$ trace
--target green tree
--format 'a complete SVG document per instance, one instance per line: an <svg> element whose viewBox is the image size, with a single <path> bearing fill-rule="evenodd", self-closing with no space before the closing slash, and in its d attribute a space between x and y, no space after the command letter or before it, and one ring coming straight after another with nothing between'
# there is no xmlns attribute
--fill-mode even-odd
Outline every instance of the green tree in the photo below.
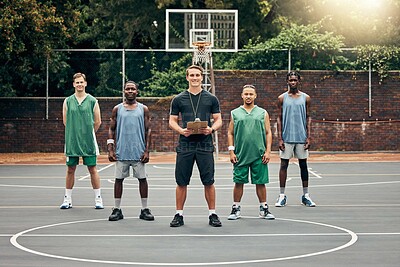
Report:
<svg viewBox="0 0 400 267"><path fill-rule="evenodd" d="M3 96L44 96L45 86L46 61L50 54L52 49L66 47L68 43L72 44L79 32L76 27L79 22L79 13L75 8L79 2L74 0L64 1L55 5L50 1L20 0L5 0L0 3L0 60L2 63L0 67L0 94Z"/></svg>

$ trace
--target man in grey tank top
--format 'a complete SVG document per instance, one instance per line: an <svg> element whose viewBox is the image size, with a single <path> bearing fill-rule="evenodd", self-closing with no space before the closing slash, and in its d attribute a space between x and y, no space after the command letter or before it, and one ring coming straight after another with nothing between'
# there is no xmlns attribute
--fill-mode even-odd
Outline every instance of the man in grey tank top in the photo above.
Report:
<svg viewBox="0 0 400 267"><path fill-rule="evenodd" d="M109 221L117 221L124 218L121 208L121 201L123 189L123 183L124 179L130 176L130 168L132 168L133 176L137 178L139 182L139 191L141 199L142 208L140 212L139 218L148 221L153 221L154 217L147 205L148 195L148 191L147 174L145 169L145 165L149 160L149 149L151 141L150 114L148 107L136 101L138 91L138 85L132 81L127 81L124 88L125 101L117 105L113 108L111 117L107 143L109 161L116 162L115 169L114 200L114 205L112 213L109 217Z"/></svg>
<svg viewBox="0 0 400 267"><path fill-rule="evenodd" d="M278 113L277 122L279 146L281 162L279 174L280 188L280 194L275 205L277 207L284 207L287 203L287 197L285 194L285 189L287 177L287 169L289 164L289 160L294 157L298 158L303 190L303 194L301 200L302 204L309 207L315 207L316 205L311 199L308 190L309 172L308 174L307 159L309 154L311 121L310 110L311 100L310 96L298 89L300 82L300 75L296 72L289 72L287 75L287 82L289 90L278 97Z"/></svg>

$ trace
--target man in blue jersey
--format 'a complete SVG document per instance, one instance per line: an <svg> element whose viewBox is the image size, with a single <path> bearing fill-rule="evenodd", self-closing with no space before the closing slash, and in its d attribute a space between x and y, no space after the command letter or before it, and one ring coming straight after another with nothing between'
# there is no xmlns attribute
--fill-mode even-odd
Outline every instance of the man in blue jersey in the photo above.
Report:
<svg viewBox="0 0 400 267"><path fill-rule="evenodd" d="M123 218L121 207L121 200L123 189L123 182L130 174L130 168L132 166L133 176L137 178L139 182L139 190L142 208L138 218L149 221L153 221L154 217L151 213L147 205L148 195L148 189L147 176L145 168L145 163L149 162L149 149L151 141L150 114L148 107L138 102L136 98L138 94L138 85L132 81L127 81L124 88L125 101L113 107L107 143L109 161L116 162L115 169L114 199L115 201L112 213L109 217L109 221L117 221Z"/></svg>
<svg viewBox="0 0 400 267"><path fill-rule="evenodd" d="M96 167L97 157L99 150L95 135L101 124L101 118L99 105L97 99L84 91L87 85L86 76L82 73L76 73L73 77L73 85L75 89L75 93L64 100L63 105L63 123L65 127L65 151L67 168L65 193L63 202L59 208L66 209L72 208L72 192L75 180L75 174L76 168L79 163L79 158L82 157L84 166L86 165L90 174L91 182L95 195L95 209L103 209L103 205L100 186L100 178Z"/></svg>
<svg viewBox="0 0 400 267"><path fill-rule="evenodd" d="M280 194L275 205L277 207L284 207L287 203L287 197L285 194L285 189L287 177L287 170L290 158L294 157L298 158L303 190L303 194L301 199L301 203L309 207L315 207L316 205L311 199L308 191L309 177L307 164L307 160L309 153L311 130L311 119L310 112L311 99L309 95L299 90L301 76L296 72L289 72L287 75L287 82L289 90L278 97L278 110L277 125L279 145L281 162L279 174L280 186Z"/></svg>

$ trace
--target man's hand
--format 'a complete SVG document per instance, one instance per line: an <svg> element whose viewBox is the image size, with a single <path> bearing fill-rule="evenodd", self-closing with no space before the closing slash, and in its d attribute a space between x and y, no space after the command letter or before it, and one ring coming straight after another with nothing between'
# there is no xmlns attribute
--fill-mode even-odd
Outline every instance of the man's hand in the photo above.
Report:
<svg viewBox="0 0 400 267"><path fill-rule="evenodd" d="M285 149L284 141L281 139L279 141L279 149L282 151L286 150Z"/></svg>
<svg viewBox="0 0 400 267"><path fill-rule="evenodd" d="M305 144L304 145L304 149L307 150L310 148L310 140L311 139L307 138Z"/></svg>
<svg viewBox="0 0 400 267"><path fill-rule="evenodd" d="M144 163L148 163L149 161L149 152L147 151L145 151L140 159L141 162Z"/></svg>
<svg viewBox="0 0 400 267"><path fill-rule="evenodd" d="M238 161L237 157L233 150L229 152L230 154L230 160L232 164L236 164Z"/></svg>
<svg viewBox="0 0 400 267"><path fill-rule="evenodd" d="M199 131L201 134L208 135L212 134L212 128L208 126L207 127L199 128Z"/></svg>
<svg viewBox="0 0 400 267"><path fill-rule="evenodd" d="M262 157L262 163L265 164L269 163L270 159L270 153L266 152L265 152Z"/></svg>
<svg viewBox="0 0 400 267"><path fill-rule="evenodd" d="M114 148L112 148L108 150L108 158L110 162L114 162L117 161L117 160Z"/></svg>

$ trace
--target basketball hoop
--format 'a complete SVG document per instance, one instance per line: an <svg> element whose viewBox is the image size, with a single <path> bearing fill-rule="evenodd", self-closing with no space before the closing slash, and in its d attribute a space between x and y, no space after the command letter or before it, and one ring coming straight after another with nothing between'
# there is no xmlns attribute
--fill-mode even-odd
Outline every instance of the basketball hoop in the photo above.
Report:
<svg viewBox="0 0 400 267"><path fill-rule="evenodd" d="M193 64L204 63L210 63L211 52L210 45L211 47L211 42L208 42L205 41L201 42L193 42L194 49L193 54Z"/></svg>

